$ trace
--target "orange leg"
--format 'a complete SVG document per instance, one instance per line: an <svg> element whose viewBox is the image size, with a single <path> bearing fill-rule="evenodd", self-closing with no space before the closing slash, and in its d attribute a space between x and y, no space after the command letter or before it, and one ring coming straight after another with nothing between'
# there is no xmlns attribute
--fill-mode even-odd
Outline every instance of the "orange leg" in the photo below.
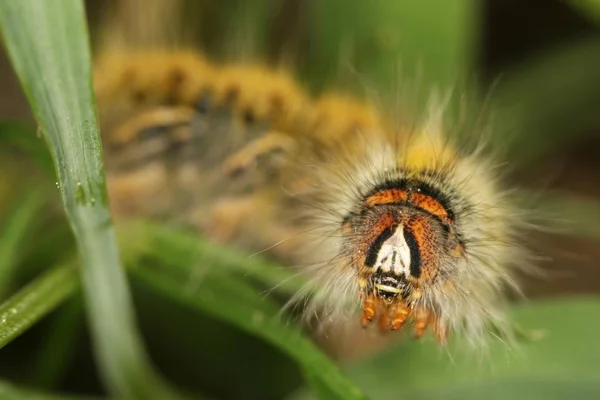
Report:
<svg viewBox="0 0 600 400"><path fill-rule="evenodd" d="M215 202L209 212L207 213L205 208L201 208L197 211L200 219L199 224L202 231L209 238L220 243L227 243L235 239L236 235L242 230L250 215L256 211L260 204L260 197L256 195L248 195L239 197L220 199Z"/></svg>
<svg viewBox="0 0 600 400"><path fill-rule="evenodd" d="M372 322L376 315L377 311L377 302L375 296L367 296L364 302L362 313L361 324L364 329Z"/></svg>
<svg viewBox="0 0 600 400"><path fill-rule="evenodd" d="M185 107L156 107L149 110L139 113L109 132L111 134L106 138L111 144L120 145L125 145L134 143L140 133L147 128L158 126L172 126L185 125L190 123L194 116L194 112L193 108ZM188 140L190 135L189 130L187 137L179 137L178 140Z"/></svg>
<svg viewBox="0 0 600 400"><path fill-rule="evenodd" d="M421 338L428 326L431 320L431 312L426 309L420 309L417 313L415 320L414 335L416 339Z"/></svg>
<svg viewBox="0 0 600 400"><path fill-rule="evenodd" d="M411 312L411 308L405 303L399 303L394 310L394 316L392 319L390 330L394 331L395 330L399 330L404 324L407 320Z"/></svg>
<svg viewBox="0 0 600 400"><path fill-rule="evenodd" d="M286 153L290 152L294 146L294 142L292 138L286 135L275 132L270 132L265 135L252 141L237 152L230 156L223 162L222 169L226 176L233 176L240 172L250 169L262 158L275 153L279 150Z"/></svg>

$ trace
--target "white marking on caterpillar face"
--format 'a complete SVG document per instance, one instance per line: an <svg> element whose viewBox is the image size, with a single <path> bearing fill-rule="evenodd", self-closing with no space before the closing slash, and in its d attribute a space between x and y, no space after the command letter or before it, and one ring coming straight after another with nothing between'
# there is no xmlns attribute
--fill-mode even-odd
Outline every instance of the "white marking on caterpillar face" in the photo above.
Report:
<svg viewBox="0 0 600 400"><path fill-rule="evenodd" d="M375 270L380 269L383 273L391 272L397 275L401 275L410 276L410 267L411 259L409 247L405 239L403 225L398 225L395 230L392 236L383 243L378 253L375 265Z"/></svg>
<svg viewBox="0 0 600 400"><path fill-rule="evenodd" d="M401 291L399 288L387 285L381 284L376 284L375 286L377 290L383 291L389 293L399 294Z"/></svg>

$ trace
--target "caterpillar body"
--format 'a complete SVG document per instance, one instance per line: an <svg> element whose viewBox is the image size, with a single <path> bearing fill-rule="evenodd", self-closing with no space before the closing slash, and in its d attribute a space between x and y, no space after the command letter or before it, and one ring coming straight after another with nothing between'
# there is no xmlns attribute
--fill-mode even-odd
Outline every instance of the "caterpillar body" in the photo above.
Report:
<svg viewBox="0 0 600 400"><path fill-rule="evenodd" d="M418 338L430 327L440 343L444 343L449 332L461 332L474 342L482 342L490 325L508 331L508 323L504 308L506 288L518 289L514 279L517 269L529 266L529 256L519 239L526 225L523 212L513 204L512 192L503 189L497 167L486 152L482 141L470 149L454 143L442 121L444 105L434 97L421 124L403 123L369 103L344 95L328 94L312 99L286 71L259 65L216 65L194 50L107 52L96 57L94 79L104 143L111 204L117 217L144 216L178 218L211 239L257 251L269 248L268 254L288 264L304 264L312 277L310 287L292 300L310 296L308 314L319 313L332 321L351 313L364 328L376 322L382 331L398 330L410 321Z"/></svg>

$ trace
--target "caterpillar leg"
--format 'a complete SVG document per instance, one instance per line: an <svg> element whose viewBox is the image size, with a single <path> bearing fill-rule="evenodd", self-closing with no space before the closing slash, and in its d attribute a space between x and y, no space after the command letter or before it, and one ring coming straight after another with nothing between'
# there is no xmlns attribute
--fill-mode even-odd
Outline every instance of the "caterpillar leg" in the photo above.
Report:
<svg viewBox="0 0 600 400"><path fill-rule="evenodd" d="M233 241L233 240L241 229L242 224L247 220L256 207L258 200L255 195L249 195L247 196L219 200L211 209L206 212L200 211L203 215L199 215L201 230L209 237L219 242L225 243Z"/></svg>
<svg viewBox="0 0 600 400"><path fill-rule="evenodd" d="M251 169L259 164L269 164L270 169L272 170L278 167L274 159L278 154L285 153L291 153L294 148L296 143L290 136L276 132L270 132L254 140L237 152L233 154L225 160L222 166L223 173L228 176L238 176Z"/></svg>
<svg viewBox="0 0 600 400"><path fill-rule="evenodd" d="M167 159L176 157L185 143L191 140L190 122L193 117L193 112L186 108L169 108L164 107L142 113L105 134L105 140L108 189L114 214L118 216L139 215L155 216L168 213L174 200L175 192L166 189L171 185L171 176Z"/></svg>
<svg viewBox="0 0 600 400"><path fill-rule="evenodd" d="M166 213L170 208L172 201L171 196L164 189L168 183L168 176L164 167L158 163L154 163L146 165L142 168L127 172L111 173L107 173L107 187L110 199L111 213L118 218L127 217L137 215L154 216Z"/></svg>
<svg viewBox="0 0 600 400"><path fill-rule="evenodd" d="M367 296L364 301L362 313L361 323L364 329L374 320L376 316L378 311L378 307L376 299L374 296Z"/></svg>
<svg viewBox="0 0 600 400"><path fill-rule="evenodd" d="M415 338L421 338L425 332L427 328L431 322L432 318L431 312L425 309L421 309L417 311L415 316L414 335Z"/></svg>
<svg viewBox="0 0 600 400"><path fill-rule="evenodd" d="M122 168L131 163L142 163L153 157L162 156L172 148L191 139L193 132L188 128L194 116L194 110L184 107L158 107L151 110L139 113L108 132L104 135L106 144L109 148L108 155L112 158L109 167L114 168Z"/></svg>
<svg viewBox="0 0 600 400"><path fill-rule="evenodd" d="M232 244L247 251L264 253L275 259L285 262L290 262L302 239L299 236L298 229L292 225L283 223L277 208L273 207L272 200L263 191L242 196L222 198L206 207L201 207L196 210L192 218L199 227L200 231L209 239L219 243Z"/></svg>
<svg viewBox="0 0 600 400"><path fill-rule="evenodd" d="M165 218L174 222L192 226L213 240L224 243L237 243L252 251L261 250L283 240L287 242L272 251L281 255L286 251L290 254L296 233L292 227L284 224L274 214L280 210L272 205L278 202L269 196L272 185L269 179L280 167L275 160L280 152L291 147L294 143L288 136L259 129L252 131L235 123L227 109L201 113L186 107L158 107L152 110L139 113L107 133L108 186L113 210L118 217L144 216ZM244 171L243 177L233 172L237 169Z"/></svg>
<svg viewBox="0 0 600 400"><path fill-rule="evenodd" d="M109 192L116 214L128 216L141 215L148 217L163 215L167 218L175 219L195 204L206 202L215 197L217 193L224 193L227 185L214 171L231 150L228 146L233 142L226 135L235 135L236 130L231 126L231 120L225 112L216 112L208 116L200 113L189 107L170 107L162 106L134 114L132 117L104 132L104 138ZM219 138L226 143L220 143Z"/></svg>

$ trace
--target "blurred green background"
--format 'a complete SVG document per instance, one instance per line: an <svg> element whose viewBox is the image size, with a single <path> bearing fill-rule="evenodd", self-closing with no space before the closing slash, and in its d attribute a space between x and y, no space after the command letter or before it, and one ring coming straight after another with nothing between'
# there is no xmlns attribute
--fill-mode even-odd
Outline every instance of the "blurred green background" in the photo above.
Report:
<svg viewBox="0 0 600 400"><path fill-rule="evenodd" d="M422 343L398 340L376 349L363 341L348 342L336 347L320 343L370 399L504 398L600 398L600 350L596 341L600 309L600 66L600 1L516 0L398 1L318 0L244 1L203 0L183 2L185 18L207 53L218 59L230 59L236 38L251 31L248 47L257 56L275 61L289 54L300 80L315 93L331 87L360 93L364 85L378 90L384 98L409 85L414 108L421 106L428 87L468 86L478 99L487 98L498 116L492 144L506 159L512 183L531 192L534 204L552 222L553 232L532 232L528 241L540 255L545 276L525 279L524 290L531 302L515 304L515 318L526 332L540 329L546 333L540 340L523 342L521 350L492 346L489 359L467 354L460 343L453 343L448 354L438 350L429 338ZM218 313L219 302L184 292L199 260L188 255L194 238L158 228L150 241L162 251L138 250L130 275L139 324L153 362L170 382L188 392L214 399L266 399L305 398L305 381L316 386L300 355L280 344L287 336L276 328L244 328L244 318L275 313L275 303L256 302L228 317ZM53 265L69 262L77 250L64 216L49 157L36 133L35 121L5 53L0 56L0 296L4 301ZM38 398L28 390L104 397L90 341L80 289L74 284L59 301L53 286L47 286L48 314L0 350L0 398ZM232 279L215 296L247 290L259 295L276 273L259 265L249 284L248 271L215 274L214 281ZM89 1L85 4L92 33L108 1ZM245 257L221 261L215 249L202 252L203 263L237 263ZM0 310L0 341L5 317L22 311L5 304ZM403 75L397 87L399 64ZM325 372L317 366L311 373Z"/></svg>

